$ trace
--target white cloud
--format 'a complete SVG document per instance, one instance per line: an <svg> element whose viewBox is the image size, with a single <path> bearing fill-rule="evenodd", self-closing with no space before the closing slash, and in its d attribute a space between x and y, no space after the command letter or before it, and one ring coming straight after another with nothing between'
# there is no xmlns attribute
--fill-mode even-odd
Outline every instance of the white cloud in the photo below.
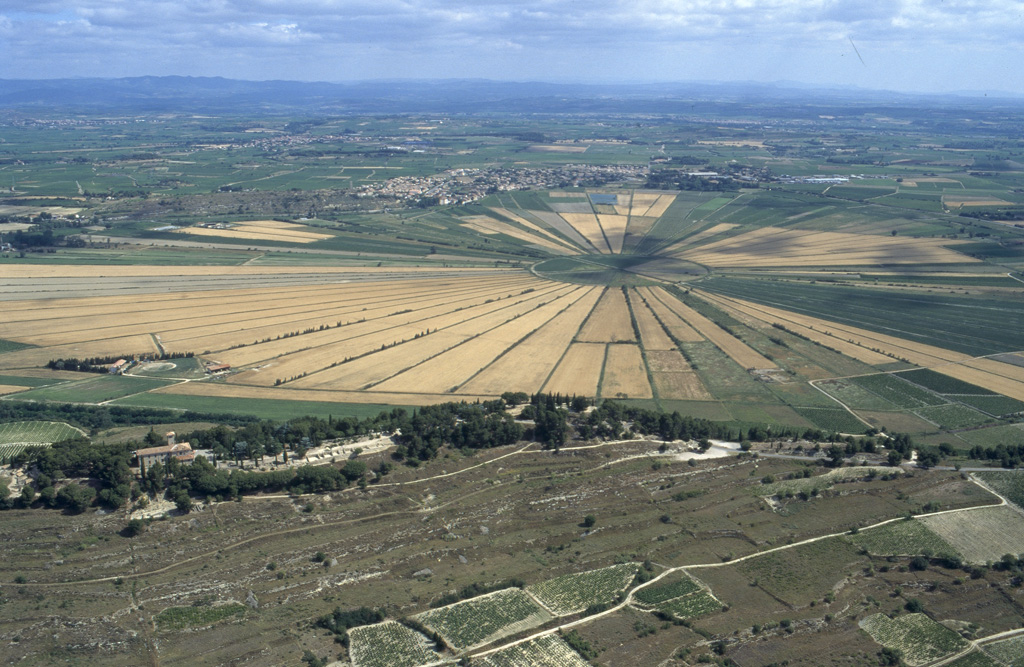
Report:
<svg viewBox="0 0 1024 667"><path fill-rule="evenodd" d="M437 77L481 76L518 79L597 79L627 76L661 80L765 77L839 83L884 87L909 85L913 68L942 68L948 81L1024 90L1024 73L993 68L985 54L1021 49L1024 2L1013 0L663 0L137 0L78 0L72 4L55 0L0 0L0 26L9 73L24 77L89 76L119 68L133 74L202 73L247 78L357 78L410 75ZM860 64L846 72L843 58L855 58L848 40L853 39L871 70ZM260 54L260 47L271 47L272 54Z"/></svg>

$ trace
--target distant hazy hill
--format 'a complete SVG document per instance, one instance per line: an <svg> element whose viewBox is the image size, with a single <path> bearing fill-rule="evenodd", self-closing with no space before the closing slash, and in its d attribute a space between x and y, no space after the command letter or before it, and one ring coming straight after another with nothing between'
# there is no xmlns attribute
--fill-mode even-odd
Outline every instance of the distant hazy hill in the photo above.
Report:
<svg viewBox="0 0 1024 667"><path fill-rule="evenodd" d="M148 111L222 111L278 113L316 110L342 112L478 112L585 113L589 112L678 113L706 111L720 103L788 104L800 102L818 106L836 103L847 105L981 105L991 107L996 100L977 96L922 97L881 91L818 89L792 84L727 83L697 83L604 85L502 82L485 80L383 81L336 83L281 81L247 81L218 78L169 76L104 79L0 80L0 108ZM1000 100L1002 104L1020 105L1022 100Z"/></svg>

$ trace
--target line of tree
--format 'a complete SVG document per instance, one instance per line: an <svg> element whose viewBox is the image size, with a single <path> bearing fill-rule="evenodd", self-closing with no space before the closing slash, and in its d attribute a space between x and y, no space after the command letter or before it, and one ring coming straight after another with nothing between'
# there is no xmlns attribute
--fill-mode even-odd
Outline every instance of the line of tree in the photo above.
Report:
<svg viewBox="0 0 1024 667"><path fill-rule="evenodd" d="M136 361L140 360L140 355L134 354L128 354L119 356L104 356L81 359L73 357L68 358L52 359L47 363L46 367L52 370L63 370L81 372L108 373L110 365L122 359L130 361ZM194 352L167 352L157 355L145 355L141 357L142 360L165 360L194 357Z"/></svg>
<svg viewBox="0 0 1024 667"><path fill-rule="evenodd" d="M16 401L1 401L0 406L0 422L21 421L61 421L95 432L117 426L141 426L155 424L179 422L208 422L238 426L258 421L259 417L243 415L170 410L121 406L96 406L42 402Z"/></svg>
<svg viewBox="0 0 1024 667"><path fill-rule="evenodd" d="M741 439L744 433L719 423L674 413L668 414L608 401L593 410L585 397L544 394L507 393L501 399L475 403L455 402L419 408L411 413L399 407L368 418L299 417L282 423L248 417L178 436L197 449L212 450L218 459L260 462L269 456L287 461L326 441L377 433L391 434L397 444L391 459L414 466L436 457L442 447L476 450L508 445L524 440L538 441L550 448L558 448L570 439L615 439L650 434L665 440ZM95 503L116 509L147 494L165 496L187 512L194 498L230 499L257 492L286 491L298 494L339 490L356 483L364 486L387 475L395 464L383 460L370 477L365 462L352 458L342 465L301 466L267 472L217 469L201 455L189 466L172 459L165 465L140 466L140 481L134 485L131 467L134 449L163 442L152 428L142 443L104 445L79 437L47 447L31 447L12 458L12 465L39 469L34 490L30 484L20 499L2 498L3 507L34 505L80 511ZM7 402L0 403L0 419L46 418L102 426L117 417L120 423L154 423L206 419L206 415L183 415L166 411L57 405ZM58 482L65 478L89 478L90 485ZM526 402L517 421L507 409ZM746 434L764 440L768 432L749 430Z"/></svg>

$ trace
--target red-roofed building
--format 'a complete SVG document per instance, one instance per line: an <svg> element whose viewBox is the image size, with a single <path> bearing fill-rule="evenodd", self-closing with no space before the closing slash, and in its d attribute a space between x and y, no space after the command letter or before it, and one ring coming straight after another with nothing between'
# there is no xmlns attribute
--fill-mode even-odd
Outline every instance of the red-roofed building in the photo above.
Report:
<svg viewBox="0 0 1024 667"><path fill-rule="evenodd" d="M158 462L166 465L172 457L183 463L192 463L195 459L195 453L192 449L190 443L175 443L175 433L169 431L166 435L167 441L166 445L141 449L134 452L141 467L144 463L147 467Z"/></svg>

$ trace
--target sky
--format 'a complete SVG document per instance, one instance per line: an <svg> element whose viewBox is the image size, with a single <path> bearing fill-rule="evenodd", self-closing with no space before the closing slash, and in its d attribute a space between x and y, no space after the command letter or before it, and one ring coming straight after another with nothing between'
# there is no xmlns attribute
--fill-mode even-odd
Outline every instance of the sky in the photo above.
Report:
<svg viewBox="0 0 1024 667"><path fill-rule="evenodd" d="M717 81L795 82L819 86L915 92L992 91L1024 96L1024 0L83 0L0 0L0 79L167 75L220 76L238 79L348 82L381 79L485 78L494 80L599 83Z"/></svg>

